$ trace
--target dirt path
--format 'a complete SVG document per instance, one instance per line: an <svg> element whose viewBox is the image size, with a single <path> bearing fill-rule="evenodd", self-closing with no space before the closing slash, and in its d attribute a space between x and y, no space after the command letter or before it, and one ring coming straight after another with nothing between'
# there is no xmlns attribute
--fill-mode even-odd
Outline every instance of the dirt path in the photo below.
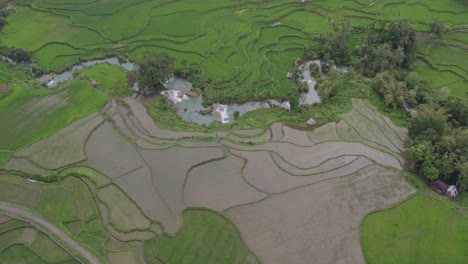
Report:
<svg viewBox="0 0 468 264"><path fill-rule="evenodd" d="M94 264L99 264L100 262L96 257L77 243L66 234L54 225L49 222L43 218L33 213L17 207L0 203L0 210L3 210L7 212L0 212L0 214L12 217L29 223L50 237L56 242L63 247L54 237L55 236L60 238L64 242L71 248L81 256L77 256L77 254L69 251L68 249L64 248L66 250L75 257L81 262L80 257L86 258L89 263Z"/></svg>

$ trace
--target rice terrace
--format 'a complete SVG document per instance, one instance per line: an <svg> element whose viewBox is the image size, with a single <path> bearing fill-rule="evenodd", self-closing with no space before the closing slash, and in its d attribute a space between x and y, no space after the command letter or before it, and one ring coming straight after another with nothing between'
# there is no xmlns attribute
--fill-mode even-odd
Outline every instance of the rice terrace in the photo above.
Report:
<svg viewBox="0 0 468 264"><path fill-rule="evenodd" d="M219 264L320 264L325 263L348 264L361 263L468 264L468 0L75 0L0 0L0 263Z"/></svg>

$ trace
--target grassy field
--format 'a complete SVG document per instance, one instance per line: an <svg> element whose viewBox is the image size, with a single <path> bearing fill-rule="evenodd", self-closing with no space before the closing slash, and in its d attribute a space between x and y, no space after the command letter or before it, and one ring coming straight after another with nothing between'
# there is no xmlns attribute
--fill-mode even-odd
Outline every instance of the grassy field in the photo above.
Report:
<svg viewBox="0 0 468 264"><path fill-rule="evenodd" d="M376 263L455 263L468 263L468 254L466 250L468 246L468 222L467 218L456 213L441 200L430 197L426 194L420 193L394 208L370 214L363 223L361 236L364 253L369 264Z"/></svg>
<svg viewBox="0 0 468 264"><path fill-rule="evenodd" d="M2 129L0 140L0 149L15 150L22 148L38 140L46 137L75 120L101 108L106 101L106 97L92 88L87 81L73 80L65 83L56 91L48 91L42 88L36 89L25 83L15 83L12 85L14 93L0 101L0 122L5 129Z"/></svg>
<svg viewBox="0 0 468 264"><path fill-rule="evenodd" d="M128 87L125 70L118 66L105 63L106 64L98 64L93 66L76 72L76 76L82 76L89 80L96 80L98 84L97 89L110 96L127 96L132 94L132 90Z"/></svg>
<svg viewBox="0 0 468 264"><path fill-rule="evenodd" d="M181 264L186 263L233 263L258 263L258 259L247 249L243 241L237 228L225 218L217 213L201 209L192 209L184 211L183 215L184 227L174 236L163 235L157 240L156 247L156 255L160 257L165 263L177 263Z"/></svg>
<svg viewBox="0 0 468 264"><path fill-rule="evenodd" d="M326 20L338 21L342 18L348 18L354 27L363 28L377 19L409 19L418 30L428 31L430 23L437 18L445 21L453 31L465 25L467 6L451 0L416 0L397 2L393 0L371 1L309 1L305 3L289 0L243 2L223 0L219 1L205 1L201 4L195 0L176 1L162 0L146 1L142 0L92 1L73 3L65 0L51 1L22 0L16 2L16 11L8 19L8 25L0 32L2 45L23 47L32 53L44 69L57 70L91 57L101 57L107 54L128 54L132 60L139 60L145 50L167 53L177 59L176 65L180 69L192 64L199 63L206 77L215 80L221 80L220 84L208 89L207 95L215 99L220 97L225 101L261 100L267 98L285 98L289 91L289 84L285 76L291 70L294 59L302 57L304 46L312 41L314 37L332 28ZM431 55L443 63L456 64L460 61L463 65L463 56L447 56L442 47L432 50ZM466 39L464 30L449 35L462 43ZM454 87L454 94L464 94Z"/></svg>

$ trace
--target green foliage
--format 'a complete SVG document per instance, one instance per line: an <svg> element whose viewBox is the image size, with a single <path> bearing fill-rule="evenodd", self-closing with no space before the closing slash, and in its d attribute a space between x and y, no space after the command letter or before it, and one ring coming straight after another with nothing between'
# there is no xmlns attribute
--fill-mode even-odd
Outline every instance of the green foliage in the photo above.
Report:
<svg viewBox="0 0 468 264"><path fill-rule="evenodd" d="M420 193L414 197L393 208L368 215L363 222L361 234L361 238L364 254L368 263L402 263L412 264L417 263L466 263L468 259L466 252L468 245L468 222L465 217L456 213L443 202Z"/></svg>
<svg viewBox="0 0 468 264"><path fill-rule="evenodd" d="M383 21L375 22L368 27L367 38L363 44L362 53L362 60L364 63L364 73L369 76L373 76L377 73L398 68L409 68L414 59L414 49L416 45L416 33L410 22L405 20L395 20L393 21Z"/></svg>
<svg viewBox="0 0 468 264"><path fill-rule="evenodd" d="M384 42L384 44L371 48L371 52L369 54L369 59L371 68L375 72L381 72L393 69L402 65L405 56L402 48L392 49L391 45Z"/></svg>
<svg viewBox="0 0 468 264"><path fill-rule="evenodd" d="M332 35L327 39L327 43L330 48L329 53L330 51L330 58L340 65L345 65L349 64L350 58L350 47L349 38L352 32L351 29L351 25L348 20L340 24L334 24L334 31Z"/></svg>
<svg viewBox="0 0 468 264"><path fill-rule="evenodd" d="M413 117L409 132L412 141L412 145L407 152L412 169L428 180L442 179L451 183L456 184L462 189L468 189L466 178L466 164L464 163L468 161L468 129L465 127L454 128L454 125L459 125L459 122L455 119L450 120L450 116L447 109L433 102L432 104L420 106L418 114Z"/></svg>
<svg viewBox="0 0 468 264"><path fill-rule="evenodd" d="M233 114L234 119L237 120L240 116L240 112L239 111L235 111Z"/></svg>
<svg viewBox="0 0 468 264"><path fill-rule="evenodd" d="M438 20L440 19L436 19L430 23L430 32L434 34L440 39L447 30L447 27L444 21Z"/></svg>
<svg viewBox="0 0 468 264"><path fill-rule="evenodd" d="M319 78L321 74L320 72L320 68L318 64L314 63L312 63L311 65L310 63L309 70L310 72L312 77L316 78L317 80L318 76Z"/></svg>
<svg viewBox="0 0 468 264"><path fill-rule="evenodd" d="M9 58L17 62L21 62L30 61L32 56L31 55L30 53L25 50L21 48L13 48L15 47L11 48L10 49L7 55Z"/></svg>
<svg viewBox="0 0 468 264"><path fill-rule="evenodd" d="M169 80L173 73L173 69L172 69L175 59L171 57L166 54L161 54L149 52L145 52L143 56L143 60L138 64L138 81L141 88L145 89L154 90L156 87Z"/></svg>
<svg viewBox="0 0 468 264"><path fill-rule="evenodd" d="M419 114L412 119L412 124L409 130L410 137L416 140L429 140L433 142L439 141L445 133L446 121L443 119L435 117L431 115Z"/></svg>
<svg viewBox="0 0 468 264"><path fill-rule="evenodd" d="M382 97L384 104L395 109L400 106L402 101L405 96L404 83L397 81L393 75L388 72L384 72L376 75L372 80L371 85L374 90Z"/></svg>

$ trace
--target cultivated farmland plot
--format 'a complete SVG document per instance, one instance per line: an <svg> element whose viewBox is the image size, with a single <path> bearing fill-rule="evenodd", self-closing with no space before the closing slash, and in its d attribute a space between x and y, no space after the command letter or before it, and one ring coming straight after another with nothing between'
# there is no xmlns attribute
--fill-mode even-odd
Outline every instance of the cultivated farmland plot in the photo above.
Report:
<svg viewBox="0 0 468 264"><path fill-rule="evenodd" d="M177 67L182 68L184 60L187 65L199 63L207 78L224 81L221 87L211 89L213 93L225 93L227 97L241 100L287 96L288 81L284 78L294 59L302 56L303 48L312 37L331 29L326 17L338 21L343 17L347 18L355 28L364 28L377 19L406 19L412 22L418 30L428 30L428 25L436 18L447 22L455 31L439 43L428 43L429 47L421 51L434 65L421 67L420 73L437 73L447 71L442 67L450 66L449 72L463 72L452 77L453 93L462 95L464 90L454 84L466 82L466 63L464 59L466 47L466 37L457 30L466 24L466 7L453 0L419 0L399 2L390 0L374 1L296 1L286 0L264 1L205 1L201 3L195 0L174 1L162 0L145 1L141 0L88 1L82 2L30 0L16 2L14 13L8 19L8 24L0 33L0 43L7 46L21 47L32 53L44 69L61 70L84 59L125 52L134 60L140 59L144 51L150 50L169 54L177 59ZM237 88L233 89L228 83L235 80Z"/></svg>
<svg viewBox="0 0 468 264"><path fill-rule="evenodd" d="M251 250L264 263L281 263L288 259L298 263L309 263L311 259L323 262L359 263L363 261L358 235L361 220L368 212L389 206L407 197L414 191L398 174L400 150L392 142L400 143L406 132L385 119L368 103L358 100L353 101L354 108L352 113L365 112L366 118L361 118L356 132L375 129L389 129L388 149L382 142L383 133L362 133L361 140L346 141L337 136L341 125L331 123L310 131L302 131L276 123L264 132L260 130L235 132L240 140L232 140L234 135L230 133L203 134L198 132L193 135L215 138L218 142L191 142L191 132L175 133L161 129L149 116L138 98L129 98L125 99L131 107L126 108L116 101L104 107L100 114L94 113L71 124L51 136L16 153L4 168L20 172L28 167L16 163L21 160L37 167L38 171L30 169L23 173L51 174L47 168L62 168L61 177L73 176L84 180L95 200L106 232L124 241L145 240L146 254L155 254L159 258L174 259L166 253L175 249L179 242L171 242L170 238L186 237L191 224L192 211L216 210L217 214L206 214L212 218L227 217L228 222L219 221L227 226L235 225L234 236L224 241L229 244L244 240L246 245L239 248L246 255L235 257L237 263L249 263L258 259L242 250ZM42 158L45 151L56 154L62 142L76 137L76 152L85 156L51 158L47 155ZM118 253L106 253L102 251L97 253L111 263L130 259L129 250ZM86 243L91 242L82 232L74 217L68 217L66 225ZM339 123L355 121L347 113ZM365 145L365 141L382 143L376 147ZM57 222L63 216L49 214ZM189 258L182 258L182 263L191 263ZM210 252L205 259L215 259ZM102 116L111 115L112 119L105 120ZM27 199L22 204L34 202ZM244 144L249 141L257 144Z"/></svg>
<svg viewBox="0 0 468 264"><path fill-rule="evenodd" d="M467 222L460 208L445 207L446 200L428 198L420 193L409 199L416 191L400 174L405 162L402 156L409 139L407 129L396 125L373 105L373 94L356 84L356 97L369 99L346 98L348 113L306 105L307 112L297 113L296 123L310 113L322 125L299 128L278 121L292 113L280 108L262 109L251 120L247 114L233 124L202 126L178 126L162 98L144 98L127 87L132 75L121 67L105 63L75 71L74 77L52 89L37 82L21 65L10 64L0 60L0 263L227 264L394 263L468 263L466 252ZM408 20L417 31L418 42L413 69L434 88L444 93L466 98L468 83L468 6L464 0L269 0L257 1L221 0L0 0L0 7L10 11L0 30L0 53L5 54L14 46L32 54L32 68L40 67L45 74L63 71L80 62L111 57L139 62L145 52L165 53L175 58L174 70L183 74L199 71L201 77L217 84L199 87L205 99L227 103L278 99L283 102L290 96L291 83L285 76L294 69L295 62L304 56L304 50L345 18L362 39L373 22L384 20ZM438 40L428 36L434 19L446 22L447 32ZM166 112L153 109L159 102ZM29 212L29 217L15 213L21 210ZM54 228L48 228L38 220L43 220ZM410 219L403 225L400 218ZM91 80L99 80L96 88Z"/></svg>

